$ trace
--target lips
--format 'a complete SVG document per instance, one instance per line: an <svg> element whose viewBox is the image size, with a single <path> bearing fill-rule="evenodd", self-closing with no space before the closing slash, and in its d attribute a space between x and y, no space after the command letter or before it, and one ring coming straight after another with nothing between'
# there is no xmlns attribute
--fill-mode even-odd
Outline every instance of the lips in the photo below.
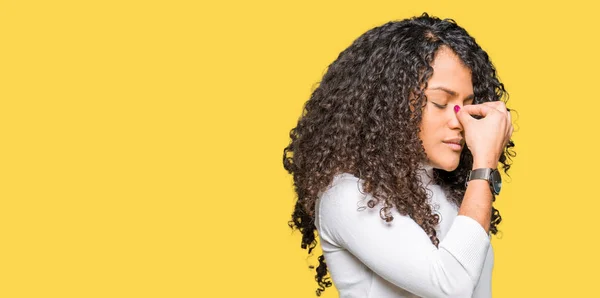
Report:
<svg viewBox="0 0 600 298"><path fill-rule="evenodd" d="M455 138L453 139L449 139L442 141L445 143L461 145L462 147L464 139L460 138Z"/></svg>
<svg viewBox="0 0 600 298"><path fill-rule="evenodd" d="M464 139L460 138L454 138L452 139L448 139L443 141L443 143L447 144L451 149L455 151L459 151L462 150L463 142L464 144Z"/></svg>

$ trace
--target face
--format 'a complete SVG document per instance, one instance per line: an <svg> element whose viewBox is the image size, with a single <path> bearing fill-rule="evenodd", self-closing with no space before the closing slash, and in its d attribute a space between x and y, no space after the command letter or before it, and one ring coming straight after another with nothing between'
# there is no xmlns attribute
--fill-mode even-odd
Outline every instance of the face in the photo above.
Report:
<svg viewBox="0 0 600 298"><path fill-rule="evenodd" d="M438 50L432 64L433 74L425 91L427 102L423 110L419 136L422 141L430 166L447 171L453 171L458 167L461 152L465 145L463 129L454 112L454 105L462 106L472 104L474 99L471 71L465 66L457 55L450 48L443 47Z"/></svg>

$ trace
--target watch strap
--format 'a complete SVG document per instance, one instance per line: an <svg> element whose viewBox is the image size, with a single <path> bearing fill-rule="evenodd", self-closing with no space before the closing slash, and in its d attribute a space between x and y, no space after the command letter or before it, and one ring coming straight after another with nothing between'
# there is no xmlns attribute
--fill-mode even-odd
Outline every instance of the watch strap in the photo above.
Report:
<svg viewBox="0 0 600 298"><path fill-rule="evenodd" d="M480 168L470 171L467 180L468 181L476 179L481 179L490 181L491 175L493 169L489 168Z"/></svg>
<svg viewBox="0 0 600 298"><path fill-rule="evenodd" d="M477 179L480 179L488 181L492 195L498 194L495 192L492 179L492 173L497 170L490 168L479 168L469 171L467 178L465 182L465 187L467 187L469 181Z"/></svg>

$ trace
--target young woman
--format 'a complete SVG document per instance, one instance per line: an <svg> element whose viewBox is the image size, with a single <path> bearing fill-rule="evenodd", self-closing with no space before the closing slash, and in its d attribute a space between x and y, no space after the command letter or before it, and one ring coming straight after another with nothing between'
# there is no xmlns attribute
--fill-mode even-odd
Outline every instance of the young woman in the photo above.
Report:
<svg viewBox="0 0 600 298"><path fill-rule="evenodd" d="M507 99L507 93L486 53L465 30L451 20L442 20L426 15L388 23L370 30L358 38L333 62L306 104L302 116L290 134L291 142L284 150L283 165L293 176L298 199L289 224L302 232L302 248L310 250L317 246L316 235L317 230L323 252L317 269L318 295L332 283L326 276L328 269L341 297L490 297L494 254L490 242L490 233L495 234L502 217L492 204L501 187L498 164L507 172L513 152L511 116L503 101Z"/></svg>

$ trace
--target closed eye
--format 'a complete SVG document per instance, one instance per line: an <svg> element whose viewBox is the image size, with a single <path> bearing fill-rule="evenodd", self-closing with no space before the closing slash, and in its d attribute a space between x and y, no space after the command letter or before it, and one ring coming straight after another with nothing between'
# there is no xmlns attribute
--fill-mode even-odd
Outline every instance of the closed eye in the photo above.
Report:
<svg viewBox="0 0 600 298"><path fill-rule="evenodd" d="M441 105L434 102L432 102L434 105L435 106L438 108L443 109L447 107L447 105Z"/></svg>

